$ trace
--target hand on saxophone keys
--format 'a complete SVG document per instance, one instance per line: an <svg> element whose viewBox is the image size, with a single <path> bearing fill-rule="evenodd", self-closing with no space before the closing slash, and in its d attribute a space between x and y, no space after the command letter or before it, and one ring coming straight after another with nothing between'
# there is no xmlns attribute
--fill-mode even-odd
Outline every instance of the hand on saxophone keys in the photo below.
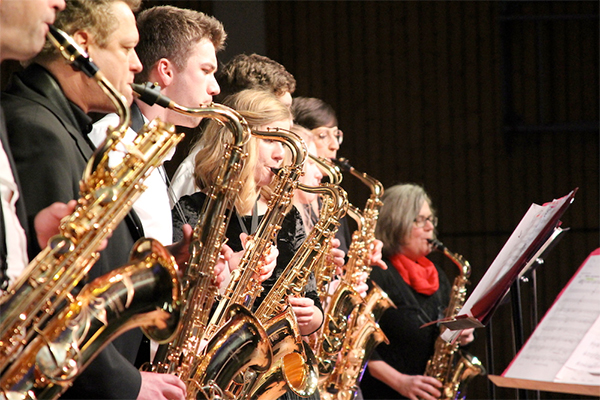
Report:
<svg viewBox="0 0 600 400"><path fill-rule="evenodd" d="M288 302L293 310L302 336L306 336L311 334L317 330L321 325L324 317L321 311L314 305L314 301L310 298L302 297L288 296Z"/></svg>
<svg viewBox="0 0 600 400"><path fill-rule="evenodd" d="M385 271L387 269L387 265L382 259L382 254L383 242L375 238L369 251L369 264L372 266L377 266Z"/></svg>
<svg viewBox="0 0 600 400"><path fill-rule="evenodd" d="M359 295L364 298L367 294L368 289L368 285L366 282L368 278L368 274L369 273L363 272L358 280L357 284L353 287Z"/></svg>
<svg viewBox="0 0 600 400"><path fill-rule="evenodd" d="M141 390L137 400L154 400L158 399L181 400L186 400L186 387L183 381L178 377L172 374L162 374L151 372L141 372L141 385L143 390Z"/></svg>
<svg viewBox="0 0 600 400"><path fill-rule="evenodd" d="M188 261L190 257L189 247L193 237L193 228L188 224L184 224L182 227L183 237L180 241L171 245L166 246L169 251L173 256L179 268L179 272L180 276L184 273L187 266Z"/></svg>
<svg viewBox="0 0 600 400"><path fill-rule="evenodd" d="M233 258L235 253L233 251L226 243L223 243L220 252L219 257L214 267L214 272L216 284L221 288L222 286L226 286L229 282L231 275L231 261Z"/></svg>
<svg viewBox="0 0 600 400"><path fill-rule="evenodd" d="M279 252L276 246L272 244L269 250L263 257L260 270L258 279L261 283L270 278L276 266L276 263Z"/></svg>
<svg viewBox="0 0 600 400"><path fill-rule="evenodd" d="M260 264L257 280L261 283L270 278L276 266L276 263L279 252L277 248L274 244L271 244L269 250L263 254ZM229 267L230 271L235 270L239 264L244 254L245 250L242 251L234 253L229 262ZM246 248L246 244L251 237L245 233L241 233L240 238L244 249Z"/></svg>
<svg viewBox="0 0 600 400"><path fill-rule="evenodd" d="M60 233L59 230L60 221L65 217L73 213L77 204L77 200L72 200L67 203L56 202L41 210L35 217L34 222L34 226L39 245L42 249L46 247L51 237ZM106 247L106 239L102 245L98 250L101 250Z"/></svg>
<svg viewBox="0 0 600 400"><path fill-rule="evenodd" d="M336 273L341 274L337 272L340 271L343 266L345 262L345 253L339 247L341 243L339 239L333 238L331 241L331 248L330 252L328 256L336 267Z"/></svg>

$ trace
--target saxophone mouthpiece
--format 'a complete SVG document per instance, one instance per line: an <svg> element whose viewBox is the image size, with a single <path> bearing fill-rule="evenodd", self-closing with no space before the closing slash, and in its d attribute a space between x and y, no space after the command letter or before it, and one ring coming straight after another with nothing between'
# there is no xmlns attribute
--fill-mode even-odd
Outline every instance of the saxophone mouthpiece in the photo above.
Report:
<svg viewBox="0 0 600 400"><path fill-rule="evenodd" d="M442 242L436 239L427 239L427 241L431 244L433 249L437 249L438 250L443 251L445 247Z"/></svg>
<svg viewBox="0 0 600 400"><path fill-rule="evenodd" d="M273 174L278 175L282 168L277 168L271 167L270 169Z"/></svg>
<svg viewBox="0 0 600 400"><path fill-rule="evenodd" d="M74 39L63 31L51 25L50 24L47 36L52 43L57 47L64 58L70 62L73 67L85 73L88 77L93 78L98 73L99 69L97 65L93 62L85 50L84 51Z"/></svg>
<svg viewBox="0 0 600 400"><path fill-rule="evenodd" d="M335 164L341 169L347 172L350 172L353 168L349 161L345 158L342 157L338 159L334 159L336 158L331 159L334 164Z"/></svg>
<svg viewBox="0 0 600 400"><path fill-rule="evenodd" d="M170 108L171 99L161 94L161 87L157 84L149 82L144 83L146 84L140 84L134 83L130 84L133 90L135 95L142 101L151 106L157 104L165 108Z"/></svg>

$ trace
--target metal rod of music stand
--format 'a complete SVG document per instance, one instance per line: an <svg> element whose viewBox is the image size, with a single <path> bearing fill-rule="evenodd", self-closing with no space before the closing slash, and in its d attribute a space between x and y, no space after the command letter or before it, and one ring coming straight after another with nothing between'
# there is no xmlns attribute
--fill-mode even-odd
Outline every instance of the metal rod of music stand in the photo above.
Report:
<svg viewBox="0 0 600 400"><path fill-rule="evenodd" d="M487 325L486 330L486 353L487 375L494 375L494 366L493 343L493 332L492 321L491 318ZM496 388L494 383L488 378L488 398L491 400L496 400Z"/></svg>
<svg viewBox="0 0 600 400"><path fill-rule="evenodd" d="M520 280L518 279L513 282L510 290L512 311L513 333L513 337L515 349L515 355L520 350L524 343L524 339L521 298L520 287ZM523 389L517 389L517 399L528 399L527 391Z"/></svg>

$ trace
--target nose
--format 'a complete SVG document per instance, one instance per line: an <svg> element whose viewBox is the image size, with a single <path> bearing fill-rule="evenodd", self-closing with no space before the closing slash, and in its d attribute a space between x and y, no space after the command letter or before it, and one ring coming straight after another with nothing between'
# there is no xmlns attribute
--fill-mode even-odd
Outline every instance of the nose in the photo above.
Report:
<svg viewBox="0 0 600 400"><path fill-rule="evenodd" d="M279 162L283 160L284 156L284 151L283 144L280 142L274 142L274 146L272 154L272 159Z"/></svg>
<svg viewBox="0 0 600 400"><path fill-rule="evenodd" d="M143 70L143 66L135 50L132 50L129 58L131 59L129 60L130 66L130 70L136 74L139 73Z"/></svg>
<svg viewBox="0 0 600 400"><path fill-rule="evenodd" d="M329 147L331 151L336 151L338 150L340 146L339 145L338 140L335 136L331 135L329 136L330 140L329 143L330 143Z"/></svg>
<svg viewBox="0 0 600 400"><path fill-rule="evenodd" d="M51 6L57 11L61 11L65 9L66 8L66 4L65 0L51 0Z"/></svg>
<svg viewBox="0 0 600 400"><path fill-rule="evenodd" d="M319 180L320 182L323 178L323 174L319 168L315 166L315 178Z"/></svg>
<svg viewBox="0 0 600 400"><path fill-rule="evenodd" d="M217 96L220 92L220 87L214 75L211 75L208 82L207 89L207 93L212 96Z"/></svg>

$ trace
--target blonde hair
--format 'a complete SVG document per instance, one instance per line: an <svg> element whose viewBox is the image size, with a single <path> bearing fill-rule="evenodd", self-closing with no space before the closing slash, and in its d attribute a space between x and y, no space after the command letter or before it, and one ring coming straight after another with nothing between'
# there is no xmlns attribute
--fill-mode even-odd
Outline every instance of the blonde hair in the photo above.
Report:
<svg viewBox="0 0 600 400"><path fill-rule="evenodd" d="M291 129L290 130L300 136L305 143L308 149L312 143L315 143L314 136L310 130L300 125L293 125Z"/></svg>
<svg viewBox="0 0 600 400"><path fill-rule="evenodd" d="M232 95L226 98L223 103L239 112L253 131L271 123L292 118L289 109L279 101L275 95L264 90L248 89ZM214 120L210 120L196 146L201 147L195 158L194 178L197 186L202 189L206 189L215 183L223 162L227 143L231 143L232 136L227 129ZM252 208L259 194L259 189L256 183L254 173L258 157L258 139L251 137L244 146L244 152L248 155L243 164L240 178L242 185L236 197L234 204L237 211L242 214L248 213Z"/></svg>

